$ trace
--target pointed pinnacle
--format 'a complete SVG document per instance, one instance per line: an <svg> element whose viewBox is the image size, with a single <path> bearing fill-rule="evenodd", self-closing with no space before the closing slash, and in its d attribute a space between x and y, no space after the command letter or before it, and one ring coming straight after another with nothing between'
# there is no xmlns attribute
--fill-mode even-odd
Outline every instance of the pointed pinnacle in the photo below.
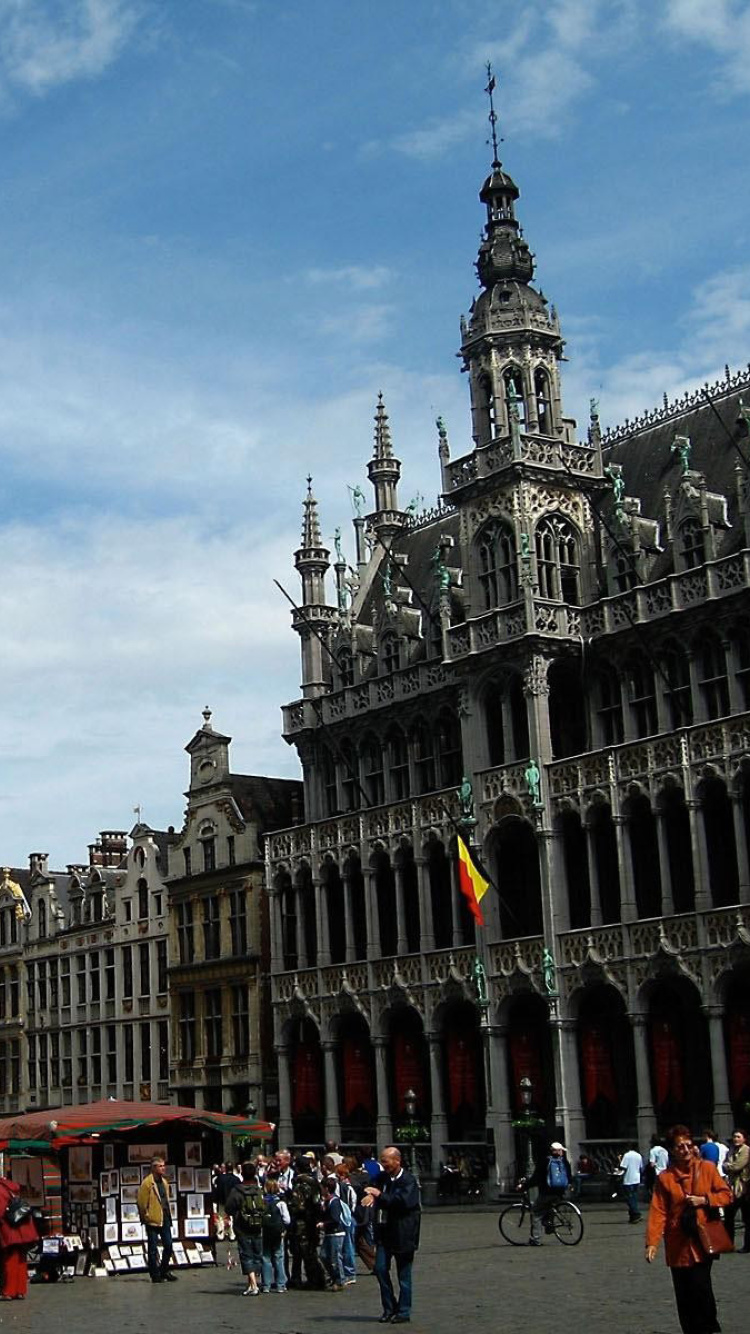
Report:
<svg viewBox="0 0 750 1334"><path fill-rule="evenodd" d="M318 547L322 546L317 506L317 501L312 493L312 477L308 474L307 481L307 495L303 503L302 544L304 548Z"/></svg>
<svg viewBox="0 0 750 1334"><path fill-rule="evenodd" d="M383 394L379 391L375 419L375 428L374 439L375 443L374 454L374 459L384 459L392 456L392 448L389 421L388 415L383 400Z"/></svg>

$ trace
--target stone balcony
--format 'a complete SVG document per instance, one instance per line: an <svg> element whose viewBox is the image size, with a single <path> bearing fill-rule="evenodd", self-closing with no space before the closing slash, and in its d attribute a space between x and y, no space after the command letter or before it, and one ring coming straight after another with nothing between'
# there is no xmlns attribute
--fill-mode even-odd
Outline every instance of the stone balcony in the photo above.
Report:
<svg viewBox="0 0 750 1334"><path fill-rule="evenodd" d="M421 697L454 683L454 675L450 665L434 659L398 670L385 676L377 676L331 692L313 700L299 700L282 708L284 737L324 724L331 725L388 706L395 702Z"/></svg>
<svg viewBox="0 0 750 1334"><path fill-rule="evenodd" d="M593 447L555 439L537 434L527 434L514 430L511 435L476 448L469 454L447 463L444 468L445 492L450 495L487 477L494 477L500 471L515 464L534 465L568 476L570 472L585 478L601 477L598 450Z"/></svg>

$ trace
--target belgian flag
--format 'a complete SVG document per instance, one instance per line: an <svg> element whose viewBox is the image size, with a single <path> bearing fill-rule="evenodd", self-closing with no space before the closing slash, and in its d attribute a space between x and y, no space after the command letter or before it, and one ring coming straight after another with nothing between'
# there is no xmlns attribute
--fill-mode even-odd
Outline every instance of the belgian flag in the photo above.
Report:
<svg viewBox="0 0 750 1334"><path fill-rule="evenodd" d="M481 901L489 887L489 881L484 877L475 864L468 848L461 836L457 834L457 843L459 886L461 891L467 899L469 910L479 926L484 926L485 922L480 905Z"/></svg>

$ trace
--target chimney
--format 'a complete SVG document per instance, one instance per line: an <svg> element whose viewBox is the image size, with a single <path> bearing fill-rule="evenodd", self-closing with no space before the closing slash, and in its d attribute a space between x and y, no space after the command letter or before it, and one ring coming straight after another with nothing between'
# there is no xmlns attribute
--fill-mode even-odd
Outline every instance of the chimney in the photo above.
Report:
<svg viewBox="0 0 750 1334"><path fill-rule="evenodd" d="M29 869L31 875L38 874L45 876L48 874L48 868L49 854L45 853L33 853L29 855Z"/></svg>

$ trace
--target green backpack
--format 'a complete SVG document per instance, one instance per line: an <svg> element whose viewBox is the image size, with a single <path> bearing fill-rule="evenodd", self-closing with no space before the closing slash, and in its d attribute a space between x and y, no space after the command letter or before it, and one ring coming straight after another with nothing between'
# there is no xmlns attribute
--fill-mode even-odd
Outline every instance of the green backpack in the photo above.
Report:
<svg viewBox="0 0 750 1334"><path fill-rule="evenodd" d="M249 1233L260 1232L262 1229L265 1211L265 1203L263 1193L257 1185L243 1188L241 1205L236 1218L242 1232Z"/></svg>

